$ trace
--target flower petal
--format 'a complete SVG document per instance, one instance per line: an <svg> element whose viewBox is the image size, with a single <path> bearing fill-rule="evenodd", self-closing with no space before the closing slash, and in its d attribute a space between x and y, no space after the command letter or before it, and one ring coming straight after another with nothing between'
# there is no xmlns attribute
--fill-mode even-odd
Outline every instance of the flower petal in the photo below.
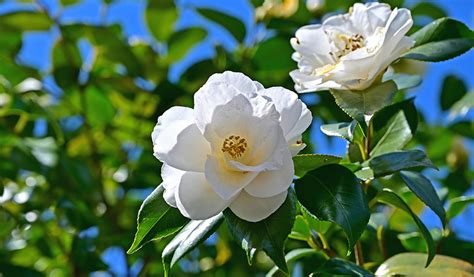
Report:
<svg viewBox="0 0 474 277"><path fill-rule="evenodd" d="M154 155L161 161L171 166L182 170L202 172L204 168L206 157L210 152L210 146L194 123L187 121L178 120L173 122L174 123L161 129L156 136L154 142Z"/></svg>
<svg viewBox="0 0 474 277"><path fill-rule="evenodd" d="M174 106L169 109L162 114L158 119L151 136L154 144L156 138L163 128L170 126L174 122L179 120L191 122L194 121L194 112L192 108L178 106Z"/></svg>
<svg viewBox="0 0 474 277"><path fill-rule="evenodd" d="M162 184L165 189L163 196L165 200L169 205L173 207L177 207L176 205L175 196L176 190L180 182L182 177L186 171L180 170L163 163L161 171L161 176L163 181Z"/></svg>
<svg viewBox="0 0 474 277"><path fill-rule="evenodd" d="M231 203L229 207L235 215L244 220L251 222L257 222L262 220L268 217L276 211L284 202L287 196L288 191L285 191L279 194L272 197L266 198L260 198L254 197L243 190L236 199Z"/></svg>
<svg viewBox="0 0 474 277"><path fill-rule="evenodd" d="M209 182L216 193L222 198L226 200L230 199L236 195L255 178L258 174L258 172L254 172L248 171L249 172L239 171L233 170L226 165L225 161L221 160L213 156L209 156L206 162L205 173L206 178Z"/></svg>
<svg viewBox="0 0 474 277"><path fill-rule="evenodd" d="M206 83L195 93L194 97L195 109L194 107L196 122L200 130L204 132L206 126L211 120L215 108L222 105L226 104L238 95L241 94L249 98L255 95L256 91L260 88L253 81L242 73L224 72L225 73L212 75Z"/></svg>
<svg viewBox="0 0 474 277"><path fill-rule="evenodd" d="M218 196L207 181L203 173L191 172L186 172L182 177L177 189L176 200L177 207L183 215L194 220L204 220L216 215L224 210L228 206L229 202L224 200Z"/></svg>
<svg viewBox="0 0 474 277"><path fill-rule="evenodd" d="M251 195L255 197L259 197L264 198L274 196L283 192L287 190L291 184L293 179L294 173L294 166L293 161L291 155L288 150L286 156L284 159L284 163L282 167L276 170L268 171L263 171L258 174L253 181L246 186L244 190Z"/></svg>

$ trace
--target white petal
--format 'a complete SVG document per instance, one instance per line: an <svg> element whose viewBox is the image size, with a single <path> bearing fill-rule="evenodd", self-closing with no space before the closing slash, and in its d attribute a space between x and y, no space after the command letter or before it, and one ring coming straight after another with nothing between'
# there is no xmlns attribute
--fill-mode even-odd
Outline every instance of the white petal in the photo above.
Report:
<svg viewBox="0 0 474 277"><path fill-rule="evenodd" d="M175 196L178 185L181 181L182 176L184 175L185 171L180 170L170 166L166 164L162 164L161 175L163 181L162 184L165 189L163 196L165 200L170 206L177 207L176 205Z"/></svg>
<svg viewBox="0 0 474 277"><path fill-rule="evenodd" d="M176 200L178 208L183 215L194 220L204 220L216 215L225 209L228 205L230 201L225 201L216 194L206 179L203 173L191 172L186 172L182 177L177 189Z"/></svg>
<svg viewBox="0 0 474 277"><path fill-rule="evenodd" d="M310 63L314 65L314 68L317 68L329 63L333 63L334 61L331 55L330 56L331 48L330 43L321 25L319 23L314 25L310 25L304 26L297 30L295 34L295 38L291 39L290 42L293 48L302 55L300 63L304 63L306 59L311 59Z"/></svg>
<svg viewBox="0 0 474 277"><path fill-rule="evenodd" d="M192 108L178 106L174 106L169 109L162 114L158 119L151 136L153 144L160 131L164 128L170 125L174 122L179 120L191 122L194 121L194 112Z"/></svg>
<svg viewBox="0 0 474 277"><path fill-rule="evenodd" d="M250 172L239 171L233 170L228 167L225 162L213 156L209 156L206 163L205 175L207 179L211 185L214 191L223 199L228 200L235 196L257 176L258 172Z"/></svg>
<svg viewBox="0 0 474 277"><path fill-rule="evenodd" d="M365 4L357 3L353 6L353 10L350 16L351 23L360 31L360 34L366 37L374 33L377 27L384 27L390 15L391 11L390 6L384 3L369 3Z"/></svg>
<svg viewBox="0 0 474 277"><path fill-rule="evenodd" d="M239 72L225 71L226 72L213 74L208 80L207 83L225 83L232 86L242 93L246 95L251 96L263 87L260 83L252 80L244 74Z"/></svg>
<svg viewBox="0 0 474 277"><path fill-rule="evenodd" d="M244 220L251 222L257 222L262 220L268 217L276 211L284 202L286 198L288 192L286 190L280 194L267 198L260 198L254 197L244 191L242 191L236 199L231 203L229 207L235 215Z"/></svg>
<svg viewBox="0 0 474 277"><path fill-rule="evenodd" d="M263 198L277 195L288 189L292 182L294 174L294 167L291 155L289 151L287 151L283 166L277 170L260 172L250 184L245 187L245 191L251 195L255 197L259 197Z"/></svg>
<svg viewBox="0 0 474 277"><path fill-rule="evenodd" d="M222 74L215 74L210 77L207 83L202 86L194 96L195 110L194 108L195 114L196 122L200 130L204 132L206 124L210 122L215 108L222 105L226 104L238 95L241 94L249 98L256 95L258 87L254 82L244 75L240 73L226 72Z"/></svg>
<svg viewBox="0 0 474 277"><path fill-rule="evenodd" d="M187 171L194 171L203 172L205 161L207 156L210 152L210 148L209 144L205 139L195 124L191 122L178 120L160 131L154 141L154 155L161 161L173 167Z"/></svg>

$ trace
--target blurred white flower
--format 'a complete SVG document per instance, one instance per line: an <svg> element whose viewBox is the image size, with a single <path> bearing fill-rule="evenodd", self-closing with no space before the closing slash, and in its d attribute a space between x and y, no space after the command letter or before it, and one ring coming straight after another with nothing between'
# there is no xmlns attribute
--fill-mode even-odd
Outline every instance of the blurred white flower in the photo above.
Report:
<svg viewBox="0 0 474 277"><path fill-rule="evenodd" d="M152 134L155 156L163 162L162 173L165 200L170 205L178 208L184 216L197 220L207 219L219 213L228 207L240 218L253 222L263 220L274 212L281 206L285 199L294 174L293 156L305 146L301 141L301 135L311 123L312 115L295 93L280 87L266 89L259 83L253 81L241 73L226 72L211 76L207 82L194 96L194 109L183 107L172 107L158 118L158 122Z"/></svg>
<svg viewBox="0 0 474 277"><path fill-rule="evenodd" d="M401 54L413 46L414 41L405 35L413 24L410 11L404 8L391 10L389 4L371 3L364 4L356 3L347 14L333 16L328 18L321 24L310 25L300 28L296 33L296 37L291 39L291 43L296 52L291 57L298 62L298 69L290 73L295 83L295 89L299 92L308 92L332 89L355 90L362 90L368 88L374 81L378 79L391 63L399 58Z"/></svg>
<svg viewBox="0 0 474 277"><path fill-rule="evenodd" d="M255 16L257 20L261 20L265 18L286 18L292 16L298 9L299 4L299 0L265 0L263 4L255 9Z"/></svg>
<svg viewBox="0 0 474 277"><path fill-rule="evenodd" d="M306 2L306 6L309 11L316 11L320 9L324 4L324 0L307 0Z"/></svg>

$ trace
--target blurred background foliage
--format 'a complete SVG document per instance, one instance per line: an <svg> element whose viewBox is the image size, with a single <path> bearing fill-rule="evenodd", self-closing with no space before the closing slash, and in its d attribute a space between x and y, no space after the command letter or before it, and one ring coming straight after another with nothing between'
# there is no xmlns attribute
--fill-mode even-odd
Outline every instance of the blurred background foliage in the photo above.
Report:
<svg viewBox="0 0 474 277"><path fill-rule="evenodd" d="M0 1L0 275L9 276L111 276L162 275L161 252L169 239L148 244L134 255L125 254L133 239L138 208L143 200L160 182L160 162L153 157L150 135L158 116L173 105L191 106L193 93L214 73L226 70L240 71L268 86L282 86L292 89L294 84L287 73L297 66L291 59L292 50L289 41L297 28L305 24L320 22L324 15L345 11L356 1L349 0L303 1L293 0L271 1L254 0L210 1L113 1L38 0L34 1ZM414 92L402 92L397 95L398 100L415 96L417 105L422 110L419 131L411 147L423 147L440 171L427 171L447 207L456 206L449 214L453 219L445 237L441 236L440 223L409 190L402 191L404 198L431 229L434 238L440 240L438 252L474 263L473 207L463 210L473 201L473 153L474 125L471 107L473 103L473 79L465 80L455 75L444 76L444 69L432 70L424 64L405 60L392 67L397 73L428 73L422 86ZM216 233L173 268L172 275L233 276L262 275L274 266L264 253L257 253L255 263L250 267L239 245L231 240L225 223ZM396 253L411 251L424 252L424 243L411 218L401 212L386 208L373 215L361 242L367 259L375 266ZM320 124L351 120L337 106L329 93L302 95L315 117L313 127L305 134L306 152L345 154L345 145L342 140L325 138L319 131ZM472 1L420 1L388 0L389 5L410 8L415 20L412 32L435 19L450 15L446 10L459 9L474 11ZM343 258L347 249L344 235L339 228L315 222L308 225L325 232L332 249ZM311 256L289 264L295 277L310 273L319 257ZM469 76L473 69L473 52L457 59ZM385 226L383 252L375 242L380 225ZM286 250L308 247L301 242L289 239ZM392 178L385 181L395 188L401 181Z"/></svg>

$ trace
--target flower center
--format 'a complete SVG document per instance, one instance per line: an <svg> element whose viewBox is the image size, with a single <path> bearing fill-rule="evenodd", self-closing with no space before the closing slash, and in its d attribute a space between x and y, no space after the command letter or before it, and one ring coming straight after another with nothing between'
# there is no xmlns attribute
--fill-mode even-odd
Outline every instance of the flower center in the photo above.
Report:
<svg viewBox="0 0 474 277"><path fill-rule="evenodd" d="M228 153L233 159L240 158L246 150L247 148L247 142L245 138L238 136L232 135L230 136L224 140L223 145L221 151L224 153Z"/></svg>
<svg viewBox="0 0 474 277"><path fill-rule="evenodd" d="M361 48L365 46L365 40L363 36L359 34L356 34L352 36L350 36L343 34L338 34L337 37L342 44L343 48L336 53L329 52L331 53L329 54L338 60L343 56L347 55L349 53Z"/></svg>

